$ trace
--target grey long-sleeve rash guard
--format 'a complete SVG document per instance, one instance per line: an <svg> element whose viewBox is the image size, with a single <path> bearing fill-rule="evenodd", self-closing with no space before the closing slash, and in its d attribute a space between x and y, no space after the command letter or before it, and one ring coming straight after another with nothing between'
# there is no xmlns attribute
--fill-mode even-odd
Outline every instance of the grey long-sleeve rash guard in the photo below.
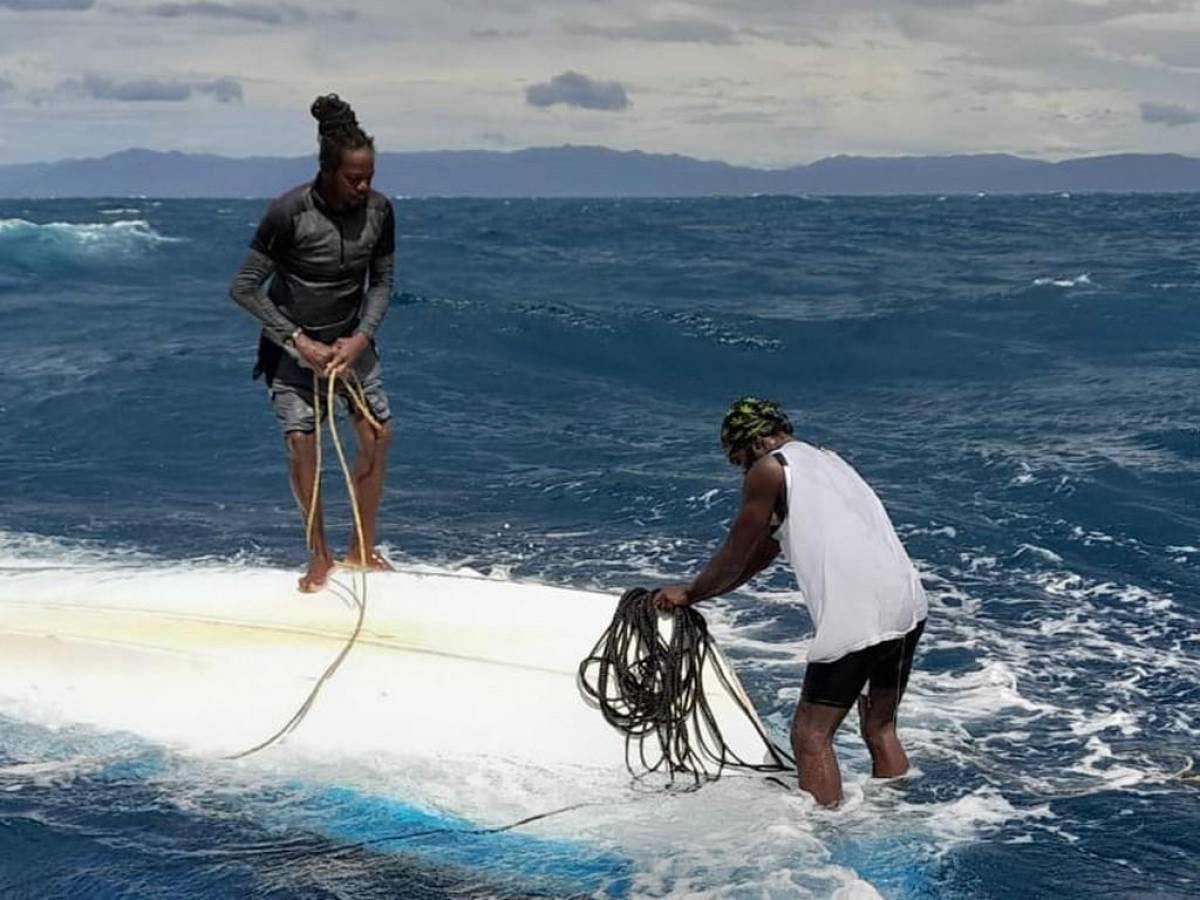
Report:
<svg viewBox="0 0 1200 900"><path fill-rule="evenodd" d="M395 235L393 206L385 195L372 190L366 202L348 211L334 211L325 204L313 182L296 187L273 201L254 235L250 251L230 286L233 299L262 323L264 335L281 348L297 328L326 343L356 331L372 339L387 310L393 287ZM261 288L270 279L268 290Z"/></svg>

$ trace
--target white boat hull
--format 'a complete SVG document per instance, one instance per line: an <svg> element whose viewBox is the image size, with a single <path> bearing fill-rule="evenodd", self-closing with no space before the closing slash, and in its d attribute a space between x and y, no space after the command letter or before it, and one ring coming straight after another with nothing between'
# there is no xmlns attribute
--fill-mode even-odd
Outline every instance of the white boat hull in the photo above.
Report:
<svg viewBox="0 0 1200 900"><path fill-rule="evenodd" d="M331 590L308 596L296 592L294 574L279 570L236 568L15 569L0 573L0 712L50 725L84 724L108 731L126 731L185 752L213 757L235 754L262 742L293 716L352 633L358 611ZM365 625L354 645L285 744L326 754L392 753L426 757L494 756L539 764L617 768L625 765L625 736L608 725L579 689L577 668L611 620L616 599L609 595L436 571L409 570L367 576ZM732 672L720 657L705 671L705 686L726 742L746 761L764 762L767 747L739 703L751 707ZM725 666L733 692L723 686L714 666Z"/></svg>

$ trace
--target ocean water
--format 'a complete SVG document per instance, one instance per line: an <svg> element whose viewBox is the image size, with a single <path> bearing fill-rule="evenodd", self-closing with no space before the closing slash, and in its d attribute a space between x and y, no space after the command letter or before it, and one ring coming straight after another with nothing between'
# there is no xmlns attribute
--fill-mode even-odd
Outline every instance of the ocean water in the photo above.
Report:
<svg viewBox="0 0 1200 900"><path fill-rule="evenodd" d="M399 773L371 760L279 758L254 766L190 760L126 735L0 716L0 896L13 897L771 896L999 897L1200 895L1200 786L1175 776L1200 749L1200 279L1195 232L1200 196L1041 196L859 199L750 198L676 201L398 200L398 294L379 338L397 430L379 536L394 559L529 581L611 590L690 577L719 540L738 500L739 474L721 460L715 432L726 403L743 392L776 398L791 410L800 436L838 449L877 488L926 580L932 613L900 724L916 769L904 782L874 783L851 717L838 742L848 799L832 813L755 779L731 778L681 797L604 791L596 807L562 816L553 830L475 831L553 807L555 773L433 765ZM257 329L226 293L265 201L0 201L0 565L302 565L302 532L284 478L282 445L261 384L250 380ZM770 728L782 737L799 691L810 622L780 568L705 611ZM342 545L350 524L342 505L330 510L330 535Z"/></svg>

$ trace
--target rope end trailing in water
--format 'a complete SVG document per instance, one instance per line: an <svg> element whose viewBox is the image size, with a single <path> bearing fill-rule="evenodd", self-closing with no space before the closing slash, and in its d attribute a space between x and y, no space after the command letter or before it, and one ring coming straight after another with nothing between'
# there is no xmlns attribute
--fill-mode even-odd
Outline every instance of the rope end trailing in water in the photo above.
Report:
<svg viewBox="0 0 1200 900"><path fill-rule="evenodd" d="M619 600L611 623L578 669L582 690L595 702L608 723L626 735L626 766L636 780L662 770L673 784L678 774L690 775L694 786L720 777L728 767L764 772L790 771L795 766L790 757L766 736L754 711L731 682L717 654L704 617L692 607L673 610L669 640L663 638L659 611L653 606L651 592L641 587L627 590ZM753 763L741 758L725 741L705 690L704 674L711 671L757 731L771 762Z"/></svg>
<svg viewBox="0 0 1200 900"><path fill-rule="evenodd" d="M1195 761L1193 757L1188 756L1183 767L1179 770L1169 775L1169 780L1175 780L1185 784L1200 786L1200 773L1195 770Z"/></svg>

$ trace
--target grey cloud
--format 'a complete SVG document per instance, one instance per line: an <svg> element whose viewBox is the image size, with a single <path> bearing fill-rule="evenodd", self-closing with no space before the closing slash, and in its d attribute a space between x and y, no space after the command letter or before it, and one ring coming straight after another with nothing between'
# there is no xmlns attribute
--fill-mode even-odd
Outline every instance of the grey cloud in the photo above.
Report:
<svg viewBox="0 0 1200 900"><path fill-rule="evenodd" d="M1077 3L1073 2L1053 4L1035 8L1016 17L1016 21L1040 25L1063 26L1110 22L1118 19L1141 15L1169 14L1193 9L1195 0L1115 0L1106 4Z"/></svg>
<svg viewBox="0 0 1200 900"><path fill-rule="evenodd" d="M504 30L491 28L471 30L472 37L485 40L492 40L514 38L524 38L529 36L529 31Z"/></svg>
<svg viewBox="0 0 1200 900"><path fill-rule="evenodd" d="M208 82L194 83L193 87L200 93L210 95L220 103L240 102L243 98L243 90L240 82L232 78L224 77Z"/></svg>
<svg viewBox="0 0 1200 900"><path fill-rule="evenodd" d="M974 9L981 6L993 5L1003 5L1009 0L904 0L909 5L919 7L945 10L952 9Z"/></svg>
<svg viewBox="0 0 1200 900"><path fill-rule="evenodd" d="M89 9L94 5L95 0L0 0L0 8L5 8L17 11L81 11Z"/></svg>
<svg viewBox="0 0 1200 900"><path fill-rule="evenodd" d="M829 48L833 45L823 38L810 32L802 31L790 31L782 28L768 29L753 27L743 27L738 30L739 35L750 37L765 41L781 43L790 46Z"/></svg>
<svg viewBox="0 0 1200 900"><path fill-rule="evenodd" d="M985 21L1018 26L1062 26L1098 24L1133 16L1170 14L1195 9L1196 0L1110 0L1101 4L1084 0L1044 0L1018 3L1014 0L809 0L803 5L791 0L694 0L702 7L756 21L756 26L791 24L812 27L820 24L825 26L866 13L888 20L903 33L914 32L918 37L930 32L939 33L948 24L940 20L949 15L953 21L969 14Z"/></svg>
<svg viewBox="0 0 1200 900"><path fill-rule="evenodd" d="M743 112L719 112L695 116L687 120L694 124L706 125L773 124L777 121L775 116L762 112L747 111Z"/></svg>
<svg viewBox="0 0 1200 900"><path fill-rule="evenodd" d="M627 26L609 27L586 25L567 25L566 30L571 34L602 37L613 40L627 39L669 43L703 43L715 45L727 45L737 43L734 30L723 24L705 19L669 19L642 22Z"/></svg>
<svg viewBox="0 0 1200 900"><path fill-rule="evenodd" d="M1200 69L1200 44L1197 40L1196 29L1172 29L1159 28L1124 31L1118 35L1106 35L1106 43L1125 54L1141 54L1154 57L1167 67L1182 69Z"/></svg>
<svg viewBox="0 0 1200 900"><path fill-rule="evenodd" d="M142 79L125 82L116 82L111 79L94 75L87 75L81 80L70 80L60 83L59 88L61 92L102 100L111 100L121 102L181 102L187 100L195 93L210 95L220 102L225 103L241 100L243 94L241 84L232 78L222 78L209 81L173 81L153 79Z"/></svg>
<svg viewBox="0 0 1200 900"><path fill-rule="evenodd" d="M587 109L615 111L626 109L630 104L624 88L618 81L595 81L582 73L569 70L552 78L549 82L532 85L526 91L526 101L530 106L547 107L560 103Z"/></svg>
<svg viewBox="0 0 1200 900"><path fill-rule="evenodd" d="M960 8L993 7L984 12L986 17L996 22L1017 25L1061 27L1100 24L1134 16L1171 14L1192 9L1196 0L1112 0L1106 3L1068 2L1049 2L1037 4L1016 4L1006 0L982 0L978 2L951 0L903 0L911 5L929 8Z"/></svg>
<svg viewBox="0 0 1200 900"><path fill-rule="evenodd" d="M176 102L188 99L193 91L189 83L144 79L120 83L98 76L88 75L82 81L63 83L68 87L73 88L77 87L82 94L98 99L105 99L126 102L140 102L155 101Z"/></svg>
<svg viewBox="0 0 1200 900"><path fill-rule="evenodd" d="M1200 122L1200 108L1188 107L1181 105L1150 102L1144 102L1140 104L1141 119L1147 123L1162 124L1168 127L1176 127Z"/></svg>
<svg viewBox="0 0 1200 900"><path fill-rule="evenodd" d="M0 93L4 93L12 90L16 86L13 82L3 77L0 77Z"/></svg>
<svg viewBox="0 0 1200 900"><path fill-rule="evenodd" d="M271 25L283 25L306 21L309 17L306 11L298 7L283 3L272 4L264 3L225 3L214 0L192 0L192 2L175 2L161 3L150 7L146 10L151 15L168 18L179 18L192 17L241 20Z"/></svg>
<svg viewBox="0 0 1200 900"><path fill-rule="evenodd" d="M1070 90L1068 86L1054 83L1038 84L1002 78L990 75L982 75L976 76L968 75L959 78L963 85L976 92L983 95L996 94L1012 94L1017 93L1036 96L1045 96Z"/></svg>

